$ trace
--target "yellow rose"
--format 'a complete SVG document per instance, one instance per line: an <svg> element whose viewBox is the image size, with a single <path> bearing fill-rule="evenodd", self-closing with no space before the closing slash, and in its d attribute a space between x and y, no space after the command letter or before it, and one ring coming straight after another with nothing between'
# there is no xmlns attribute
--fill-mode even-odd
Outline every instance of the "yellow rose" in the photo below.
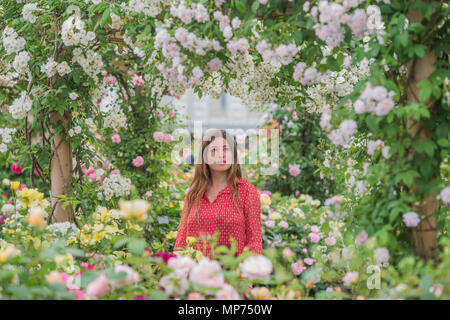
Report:
<svg viewBox="0 0 450 320"><path fill-rule="evenodd" d="M195 259L198 263L203 257L203 255L201 251L195 250Z"/></svg>
<svg viewBox="0 0 450 320"><path fill-rule="evenodd" d="M270 196L264 193L262 194L261 195L261 203L264 205L269 206L271 204L271 200Z"/></svg>
<svg viewBox="0 0 450 320"><path fill-rule="evenodd" d="M55 283L64 283L64 281L61 276L60 273L60 272L54 270L50 273L44 276L46 277L47 282L52 284Z"/></svg>
<svg viewBox="0 0 450 320"><path fill-rule="evenodd" d="M166 240L175 239L177 235L177 231L173 231L173 230L169 232L166 237Z"/></svg>
<svg viewBox="0 0 450 320"><path fill-rule="evenodd" d="M195 237L187 237L186 240L187 244L191 246L195 243L196 239Z"/></svg>
<svg viewBox="0 0 450 320"><path fill-rule="evenodd" d="M119 202L119 206L126 220L127 219L134 218L138 221L141 221L147 218L147 212L149 208L149 203L145 200L141 199L137 199L132 201L126 201L120 198Z"/></svg>
<svg viewBox="0 0 450 320"><path fill-rule="evenodd" d="M19 188L20 184L20 182L18 181L11 181L10 184L10 188L13 190L15 190Z"/></svg>
<svg viewBox="0 0 450 320"><path fill-rule="evenodd" d="M5 244L0 247L0 262L5 262L10 258L11 258L20 253L20 251L15 249L15 247L11 244L5 243L7 242L2 242Z"/></svg>
<svg viewBox="0 0 450 320"><path fill-rule="evenodd" d="M44 223L44 213L41 207L34 207L30 209L28 216L28 223L34 227L38 227L43 225Z"/></svg>
<svg viewBox="0 0 450 320"><path fill-rule="evenodd" d="M251 290L251 294L255 297L256 300L270 300L271 298L271 294L267 287L256 287Z"/></svg>

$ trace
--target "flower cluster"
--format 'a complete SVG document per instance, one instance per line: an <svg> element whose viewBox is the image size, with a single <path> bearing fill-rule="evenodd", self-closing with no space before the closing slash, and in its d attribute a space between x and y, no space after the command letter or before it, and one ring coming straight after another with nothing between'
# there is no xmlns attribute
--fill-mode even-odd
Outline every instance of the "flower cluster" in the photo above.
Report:
<svg viewBox="0 0 450 320"><path fill-rule="evenodd" d="M184 2L182 0L178 6L172 5L170 9L170 14L174 17L180 19L183 23L187 24L191 23L193 19L200 23L209 21L210 19L207 11L205 7L200 3L192 3L190 8L187 8Z"/></svg>
<svg viewBox="0 0 450 320"><path fill-rule="evenodd" d="M286 45L282 44L272 50L267 43L266 40L263 40L257 44L256 49L262 56L263 60L267 60L271 59L283 65L287 65L291 63L298 52L300 48L293 44Z"/></svg>
<svg viewBox="0 0 450 320"><path fill-rule="evenodd" d="M11 142L12 138L11 135L17 131L17 129L15 128L0 128L0 135L2 143L0 143L0 153L3 153L7 151L7 144Z"/></svg>
<svg viewBox="0 0 450 320"><path fill-rule="evenodd" d="M204 80L202 84L202 90L205 95L209 95L215 99L219 99L222 95L224 90L222 78L220 74L214 71L211 71L215 69L211 64L207 64L208 71L206 72L211 72L211 76ZM216 58L214 58L219 61L221 60ZM220 65L219 69L221 67L221 63L220 61Z"/></svg>
<svg viewBox="0 0 450 320"><path fill-rule="evenodd" d="M111 104L107 110L101 112L105 114L105 117L103 118L104 124L103 122L104 128L121 128L119 127L125 128L127 125L127 118L123 111L118 103L111 103Z"/></svg>
<svg viewBox="0 0 450 320"><path fill-rule="evenodd" d="M357 125L355 121L347 119L348 120L343 120L340 125L339 129L332 130L328 135L328 137L334 145L344 145L349 143L351 137L356 133L357 129Z"/></svg>
<svg viewBox="0 0 450 320"><path fill-rule="evenodd" d="M212 50L219 51L221 48L220 43L216 40L201 39L197 38L195 34L191 32L184 28L181 27L176 29L174 34L175 38L181 45L184 48L199 55L204 55L208 52Z"/></svg>
<svg viewBox="0 0 450 320"><path fill-rule="evenodd" d="M67 245L74 243L79 243L84 246L93 246L103 241L104 239L109 240L115 235L123 234L125 231L118 226L122 218L122 215L120 211L115 209L111 210L101 206L97 206L93 214L93 222L84 224L80 229L71 229L75 232L70 232L68 236ZM52 228L52 225L47 228Z"/></svg>
<svg viewBox="0 0 450 320"><path fill-rule="evenodd" d="M374 5L369 5L365 11L362 9L356 9L351 15L347 12L353 8L356 8L359 4L360 0L346 1L342 4L321 0L318 5L311 8L310 14L315 23L314 27L316 35L322 40L331 48L338 46L344 39L345 31L342 24L347 24L355 36L362 37L366 34L377 34L378 41L382 44L384 43L381 36L384 34L384 24L382 20L379 7Z"/></svg>
<svg viewBox="0 0 450 320"><path fill-rule="evenodd" d="M379 139L375 141L371 140L370 139L367 143L367 153L370 155L374 155L375 151L381 149L381 152L384 158L386 158L386 159L390 157L389 152L390 148L389 146L385 146L384 141L383 141Z"/></svg>
<svg viewBox="0 0 450 320"><path fill-rule="evenodd" d="M406 226L409 227L415 227L419 224L420 220L420 219L419 215L415 212L410 211L412 212L408 212L403 215L403 220Z"/></svg>
<svg viewBox="0 0 450 320"><path fill-rule="evenodd" d="M22 51L18 54L17 54L13 62L13 66L17 73L20 74L25 74L30 71L29 70L28 63L31 58L31 56L28 52L24 51Z"/></svg>
<svg viewBox="0 0 450 320"><path fill-rule="evenodd" d="M91 31L86 32L85 28L86 26L85 22L81 18L79 14L80 10L77 6L73 6L73 8L76 12L66 20L63 22L61 32L61 37L65 46L77 46L81 44L85 46L89 45L89 42L92 42L96 37L95 33Z"/></svg>
<svg viewBox="0 0 450 320"><path fill-rule="evenodd" d="M26 117L27 113L31 110L33 102L25 90L20 93L20 97L16 98L13 102L9 107L9 111L14 119L22 119Z"/></svg>
<svg viewBox="0 0 450 320"><path fill-rule="evenodd" d="M62 76L71 72L71 68L66 61L64 61L58 64L56 61L54 61L53 57L50 57L45 64L41 66L41 72L45 73L49 77L51 77L56 74L57 71L60 76Z"/></svg>
<svg viewBox="0 0 450 320"><path fill-rule="evenodd" d="M161 4L165 4L163 3L167 1L157 0L130 0L127 7L125 8L129 11L139 13L143 13L147 17L153 17L157 15L161 12Z"/></svg>
<svg viewBox="0 0 450 320"><path fill-rule="evenodd" d="M155 140L156 141L165 142L163 143L168 143L172 141L173 139L172 135L169 133L164 133L159 131L155 131L157 132L154 132L153 137Z"/></svg>
<svg viewBox="0 0 450 320"><path fill-rule="evenodd" d="M40 206L45 208L49 206L48 200L44 199L43 198L44 194L40 192L39 192L37 188L24 188L22 189L17 191L16 193L19 200L23 206L30 207Z"/></svg>
<svg viewBox="0 0 450 320"><path fill-rule="evenodd" d="M16 31L12 28L7 26L8 27L5 27L2 33L2 40L3 46L6 51L7 54L10 54L18 52L23 50L25 46L26 43L24 38L22 37L18 37L18 35Z"/></svg>
<svg viewBox="0 0 450 320"><path fill-rule="evenodd" d="M109 177L106 177L103 181L102 185L99 187L100 191L97 195L99 200L104 200L108 201L115 197L120 197L124 195L129 195L131 191L131 179L123 177L118 172L113 174L111 173Z"/></svg>
<svg viewBox="0 0 450 320"><path fill-rule="evenodd" d="M306 64L303 62L299 62L295 67L293 77L295 81L299 81L302 85L309 85L314 84L320 82L322 75L321 73L317 71L317 69L313 66L306 68Z"/></svg>
<svg viewBox="0 0 450 320"><path fill-rule="evenodd" d="M276 100L276 95L286 89L284 86L275 87L269 85L273 77L280 69L281 65L273 60L264 61L255 66L251 55L246 51L242 52L237 52L231 55L229 62L225 65L224 70L235 74L236 78L230 80L228 87L228 92L232 95L242 99L243 103L252 110L262 111L267 104Z"/></svg>
<svg viewBox="0 0 450 320"><path fill-rule="evenodd" d="M375 87L369 83L367 83L365 88L361 94L358 100L356 100L354 104L354 108L356 113L361 114L367 112L380 116L388 114L391 109L394 108L394 104L393 100L394 92L392 91L388 92L387 89L381 86L377 86Z"/></svg>
<svg viewBox="0 0 450 320"><path fill-rule="evenodd" d="M73 232L77 232L78 230L77 226L73 223L67 221L65 222L59 222L53 223L47 226L47 229L51 232L56 235L58 234L63 236L71 234Z"/></svg>
<svg viewBox="0 0 450 320"><path fill-rule="evenodd" d="M173 271L160 279L160 285L169 296L183 296L190 288L189 282L192 282L192 290L200 291L205 295L213 295L217 299L236 300L241 298L238 292L230 285L225 282L225 278L221 266L217 261L204 257L197 263L190 256L178 255L168 259L166 264ZM264 278L272 273L272 262L263 255L249 257L242 262L240 266L240 270L243 277L250 279ZM203 297L197 292L190 293L188 299L194 296Z"/></svg>
<svg viewBox="0 0 450 320"><path fill-rule="evenodd" d="M22 15L24 20L31 23L35 23L37 19L37 18L34 14L33 16L33 11L38 11L42 10L38 8L36 3L28 3L27 5L26 3L22 9Z"/></svg>
<svg viewBox="0 0 450 320"><path fill-rule="evenodd" d="M75 48L73 51L73 55L72 62L78 62L83 69L86 74L88 74L97 84L99 81L98 75L101 71L101 67L103 64L101 55L95 51L90 49L84 54L80 48Z"/></svg>

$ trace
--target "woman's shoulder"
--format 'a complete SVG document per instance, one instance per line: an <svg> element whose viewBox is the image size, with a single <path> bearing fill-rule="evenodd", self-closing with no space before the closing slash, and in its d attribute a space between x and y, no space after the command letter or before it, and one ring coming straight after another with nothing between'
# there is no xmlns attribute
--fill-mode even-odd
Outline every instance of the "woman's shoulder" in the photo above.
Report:
<svg viewBox="0 0 450 320"><path fill-rule="evenodd" d="M248 192L257 193L259 193L258 189L254 185L247 181L247 180L246 176L245 178L236 178L236 180L238 184L239 188L241 188Z"/></svg>

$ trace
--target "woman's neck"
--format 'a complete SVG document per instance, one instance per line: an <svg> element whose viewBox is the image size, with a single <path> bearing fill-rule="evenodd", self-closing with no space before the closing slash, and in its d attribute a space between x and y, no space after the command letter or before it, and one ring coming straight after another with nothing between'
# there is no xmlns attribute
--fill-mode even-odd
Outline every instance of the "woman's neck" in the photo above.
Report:
<svg viewBox="0 0 450 320"><path fill-rule="evenodd" d="M228 185L227 178L227 172L215 171L211 171L211 176L212 180L211 185L213 188L217 188L225 187Z"/></svg>

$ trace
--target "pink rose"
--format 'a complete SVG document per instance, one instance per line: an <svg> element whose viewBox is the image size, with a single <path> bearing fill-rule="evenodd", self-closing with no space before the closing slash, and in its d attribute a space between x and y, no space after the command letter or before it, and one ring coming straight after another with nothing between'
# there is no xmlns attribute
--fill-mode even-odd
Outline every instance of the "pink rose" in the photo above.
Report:
<svg viewBox="0 0 450 320"><path fill-rule="evenodd" d="M189 293L187 299L188 300L202 300L205 298L197 292L193 292L195 293Z"/></svg>
<svg viewBox="0 0 450 320"><path fill-rule="evenodd" d="M75 300L83 300L84 296L84 294L82 290L80 289L75 289Z"/></svg>
<svg viewBox="0 0 450 320"><path fill-rule="evenodd" d="M120 143L121 141L120 135L119 134L115 134L111 137L111 141L115 143Z"/></svg>
<svg viewBox="0 0 450 320"><path fill-rule="evenodd" d="M110 175L119 174L120 172L120 170L118 169L113 169L115 170L111 171Z"/></svg>
<svg viewBox="0 0 450 320"><path fill-rule="evenodd" d="M325 239L325 242L329 245L335 245L336 243L336 239L333 237L329 237Z"/></svg>
<svg viewBox="0 0 450 320"><path fill-rule="evenodd" d="M275 226L275 222L272 220L269 220L265 221L265 223L266 227L270 227L271 228Z"/></svg>
<svg viewBox="0 0 450 320"><path fill-rule="evenodd" d="M163 142L167 143L171 142L173 138L171 134L167 133L169 134L164 134L163 138Z"/></svg>
<svg viewBox="0 0 450 320"><path fill-rule="evenodd" d="M135 75L133 77L133 81L135 84L136 85L140 85L144 83L144 79L143 81L142 77Z"/></svg>
<svg viewBox="0 0 450 320"><path fill-rule="evenodd" d="M306 268L306 267L300 265L296 262L295 262L291 264L291 268L294 274L296 275L300 275Z"/></svg>
<svg viewBox="0 0 450 320"><path fill-rule="evenodd" d="M304 258L304 262L309 265L312 265L314 263L314 259L310 258L306 258L305 260Z"/></svg>
<svg viewBox="0 0 450 320"><path fill-rule="evenodd" d="M109 285L109 281L105 274L101 274L98 278L91 282L87 287L86 293L91 297L96 297L98 298L103 296L107 293Z"/></svg>
<svg viewBox="0 0 450 320"><path fill-rule="evenodd" d="M320 240L320 236L316 233L313 233L313 232L308 235L308 236L311 242L316 243Z"/></svg>
<svg viewBox="0 0 450 320"><path fill-rule="evenodd" d="M301 170L300 169L300 165L297 164L293 165L289 164L289 168L288 170L291 175L295 177L296 176L299 174L300 174Z"/></svg>
<svg viewBox="0 0 450 320"><path fill-rule="evenodd" d="M209 259L205 257L200 260L200 262L195 266L194 266L190 273L190 280L193 282L202 286L219 288L223 286L225 279L221 269L220 265L217 261ZM211 290L206 290L207 293L212 293Z"/></svg>
<svg viewBox="0 0 450 320"><path fill-rule="evenodd" d="M95 171L95 169L91 167L85 171L85 176L88 177L91 173Z"/></svg>
<svg viewBox="0 0 450 320"><path fill-rule="evenodd" d="M107 84L114 84L117 80L115 76L108 76L104 78L104 82Z"/></svg>
<svg viewBox="0 0 450 320"><path fill-rule="evenodd" d="M163 141L164 137L164 133L159 131L155 131L157 132L154 132L153 137L156 141Z"/></svg>
<svg viewBox="0 0 450 320"><path fill-rule="evenodd" d="M143 157L139 156L135 158L135 160L134 158L132 162L133 166L138 167L142 166L144 162L144 161Z"/></svg>
<svg viewBox="0 0 450 320"><path fill-rule="evenodd" d="M21 164L17 165L17 162L11 165L11 171L16 174L20 174L22 171L23 166Z"/></svg>
<svg viewBox="0 0 450 320"><path fill-rule="evenodd" d="M287 248L284 248L282 252L285 257L288 258L292 257L294 253L289 247L285 247Z"/></svg>
<svg viewBox="0 0 450 320"><path fill-rule="evenodd" d="M216 299L219 300L240 300L240 297L236 290L230 285L228 284L224 284L222 288L218 291L216 293Z"/></svg>
<svg viewBox="0 0 450 320"><path fill-rule="evenodd" d="M122 272L126 274L125 279L121 280L117 280L111 281L111 284L113 288L121 288L121 287L139 282L139 274L134 270L130 267L126 265L116 265L114 269L115 274L116 273L120 273Z"/></svg>

